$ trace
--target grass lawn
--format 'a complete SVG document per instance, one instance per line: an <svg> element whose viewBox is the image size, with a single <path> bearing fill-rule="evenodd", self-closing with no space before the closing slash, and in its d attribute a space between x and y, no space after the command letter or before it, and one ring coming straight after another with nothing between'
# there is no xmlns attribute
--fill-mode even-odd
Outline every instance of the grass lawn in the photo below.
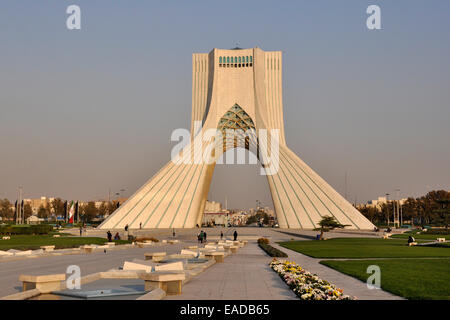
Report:
<svg viewBox="0 0 450 320"><path fill-rule="evenodd" d="M54 238L50 235L12 235L10 240L0 240L0 250L6 251L10 249L25 250L33 250L38 249L42 246L47 245L55 245L56 249L68 248L77 247L81 245L88 244L96 244L101 245L108 241L106 238L92 237L72 237L62 236L59 238ZM118 244L131 243L130 241L124 240L119 240L115 243Z"/></svg>
<svg viewBox="0 0 450 320"><path fill-rule="evenodd" d="M450 259L395 259L381 260L357 260L337 261L329 260L321 261L320 263L361 280L365 282L370 275L366 273L368 265L379 265L381 272L381 285L382 289L403 297L410 299L450 299Z"/></svg>
<svg viewBox="0 0 450 320"><path fill-rule="evenodd" d="M354 238L336 238L323 241L299 241L281 242L280 245L282 246L315 258L399 258L406 257L410 258L429 257L450 257L450 247L428 247L418 246L408 247L406 244L406 239Z"/></svg>

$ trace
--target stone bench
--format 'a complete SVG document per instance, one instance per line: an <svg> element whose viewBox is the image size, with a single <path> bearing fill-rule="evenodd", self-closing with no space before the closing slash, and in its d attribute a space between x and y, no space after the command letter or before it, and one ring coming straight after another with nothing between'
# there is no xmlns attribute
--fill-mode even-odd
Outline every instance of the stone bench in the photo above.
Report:
<svg viewBox="0 0 450 320"><path fill-rule="evenodd" d="M444 238L437 238L437 242L445 242L446 239Z"/></svg>
<svg viewBox="0 0 450 320"><path fill-rule="evenodd" d="M154 244L154 242L152 241L148 241L150 242L135 242L136 245L140 248L148 247L149 246L153 246Z"/></svg>
<svg viewBox="0 0 450 320"><path fill-rule="evenodd" d="M220 263L224 262L224 252L208 252L210 253L205 253L205 257L209 259L216 259L214 260L218 263Z"/></svg>
<svg viewBox="0 0 450 320"><path fill-rule="evenodd" d="M412 242L407 244L409 245L407 246L415 246L419 244L416 242Z"/></svg>
<svg viewBox="0 0 450 320"><path fill-rule="evenodd" d="M56 248L55 247L54 245L49 245L51 246L41 246L39 247L45 251L43 252L47 252L52 251Z"/></svg>
<svg viewBox="0 0 450 320"><path fill-rule="evenodd" d="M187 246L186 249L191 249L189 250L198 249L198 246Z"/></svg>
<svg viewBox="0 0 450 320"><path fill-rule="evenodd" d="M182 271L162 271L158 272L155 272L143 274L139 277L145 281L145 290L150 291L154 289L159 288L165 291L167 295L178 295L182 293L182 284L186 277L185 273Z"/></svg>
<svg viewBox="0 0 450 320"><path fill-rule="evenodd" d="M58 238L61 236L59 234L55 234L54 236L53 234L53 238Z"/></svg>
<svg viewBox="0 0 450 320"><path fill-rule="evenodd" d="M2 240L10 240L10 236L4 236L3 235Z"/></svg>
<svg viewBox="0 0 450 320"><path fill-rule="evenodd" d="M110 247L112 247L116 245L116 243L114 242L107 242L104 244Z"/></svg>
<svg viewBox="0 0 450 320"><path fill-rule="evenodd" d="M383 234L382 237L383 239L387 239L392 235L390 233L386 233L388 234Z"/></svg>
<svg viewBox="0 0 450 320"><path fill-rule="evenodd" d="M150 265L146 265L139 263L127 261L125 261L123 265L122 270L127 271L137 271L152 272L152 266Z"/></svg>
<svg viewBox="0 0 450 320"><path fill-rule="evenodd" d="M152 260L156 261L157 260L159 261L166 257L166 252L154 252L152 253L146 253L144 254L145 260ZM155 259L156 257L156 260Z"/></svg>
<svg viewBox="0 0 450 320"><path fill-rule="evenodd" d="M170 244L174 244L179 243L179 240L168 240L167 242Z"/></svg>
<svg viewBox="0 0 450 320"><path fill-rule="evenodd" d="M178 262L163 264L156 266L155 267L155 272L162 271L184 271L183 262L179 261Z"/></svg>
<svg viewBox="0 0 450 320"><path fill-rule="evenodd" d="M89 246L84 246L83 245L82 250L84 253L89 253L89 254L93 252L94 248L95 247Z"/></svg>
<svg viewBox="0 0 450 320"><path fill-rule="evenodd" d="M66 274L52 274L50 275L20 275L18 280L22 282L22 291L25 291L34 289L38 289L42 293L49 293L55 291L61 290L61 282L66 280Z"/></svg>
<svg viewBox="0 0 450 320"><path fill-rule="evenodd" d="M230 246L231 253L237 253L238 248L240 247L236 246Z"/></svg>

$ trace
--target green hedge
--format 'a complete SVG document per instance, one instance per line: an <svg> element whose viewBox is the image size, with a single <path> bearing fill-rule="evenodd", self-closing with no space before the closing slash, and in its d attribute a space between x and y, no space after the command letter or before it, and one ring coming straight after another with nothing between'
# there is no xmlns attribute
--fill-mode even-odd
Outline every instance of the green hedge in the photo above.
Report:
<svg viewBox="0 0 450 320"><path fill-rule="evenodd" d="M0 234L5 235L5 234L10 235L20 235L47 234L53 230L53 226L45 224L42 224L38 225L14 225L0 226Z"/></svg>
<svg viewBox="0 0 450 320"><path fill-rule="evenodd" d="M429 229L425 232L421 232L421 234L439 235L450 235L450 230L448 229Z"/></svg>
<svg viewBox="0 0 450 320"><path fill-rule="evenodd" d="M259 247L265 251L269 256L274 257L287 257L289 256L285 253L275 248L268 244L263 242L259 242Z"/></svg>

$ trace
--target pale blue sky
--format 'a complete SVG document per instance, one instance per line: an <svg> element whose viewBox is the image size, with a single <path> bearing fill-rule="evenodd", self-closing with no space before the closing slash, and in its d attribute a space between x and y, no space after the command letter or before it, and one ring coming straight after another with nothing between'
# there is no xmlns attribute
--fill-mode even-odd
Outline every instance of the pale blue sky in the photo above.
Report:
<svg viewBox="0 0 450 320"><path fill-rule="evenodd" d="M24 197L52 196L88 200L106 197L110 186L114 191L124 188L129 196L170 159L170 133L177 128L189 128L191 105L191 53L208 52L213 48L250 47L258 46L265 50L282 50L284 55L284 108L287 142L296 153L343 195L345 191L344 178L348 171L348 200L362 202L401 188L402 195L418 196L432 189L449 189L450 173L450 6L449 0L417 1L165 1L85 0L62 1L2 0L0 6L0 195L15 200L18 185L24 186ZM272 207L265 178L257 175L257 167L217 166L209 197L223 202L227 194L229 207L253 207L257 199ZM82 9L82 31L66 30L66 6L77 3ZM370 31L366 28L366 9L369 4L378 4L382 11L382 30Z"/></svg>

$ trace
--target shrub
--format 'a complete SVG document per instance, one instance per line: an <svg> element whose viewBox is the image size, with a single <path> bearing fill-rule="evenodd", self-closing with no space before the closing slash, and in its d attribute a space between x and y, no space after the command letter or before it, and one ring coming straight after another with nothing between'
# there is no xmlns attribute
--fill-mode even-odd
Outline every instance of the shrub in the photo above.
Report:
<svg viewBox="0 0 450 320"><path fill-rule="evenodd" d="M450 235L450 230L446 229L427 229L427 231L426 232L422 232L422 234L439 235Z"/></svg>
<svg viewBox="0 0 450 320"><path fill-rule="evenodd" d="M269 244L269 240L266 238L260 238L257 240L258 244L264 243L265 244Z"/></svg>
<svg viewBox="0 0 450 320"><path fill-rule="evenodd" d="M53 226L51 225L45 224L42 224L38 225L16 225L0 226L0 234L21 235L34 235L47 234L52 231L53 231Z"/></svg>
<svg viewBox="0 0 450 320"><path fill-rule="evenodd" d="M266 243L260 242L259 243L259 247L265 251L269 256L274 257L288 257L288 255L280 250L277 249Z"/></svg>

